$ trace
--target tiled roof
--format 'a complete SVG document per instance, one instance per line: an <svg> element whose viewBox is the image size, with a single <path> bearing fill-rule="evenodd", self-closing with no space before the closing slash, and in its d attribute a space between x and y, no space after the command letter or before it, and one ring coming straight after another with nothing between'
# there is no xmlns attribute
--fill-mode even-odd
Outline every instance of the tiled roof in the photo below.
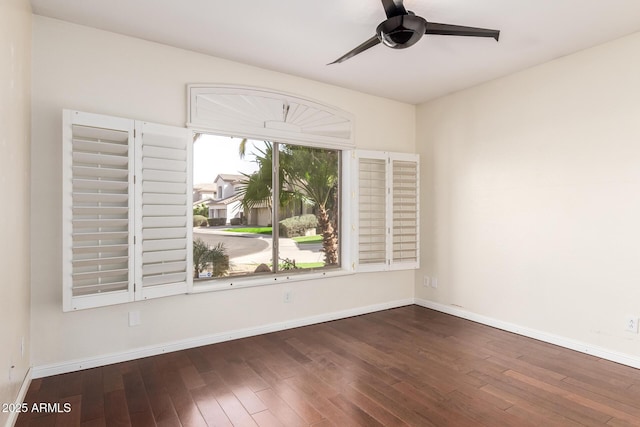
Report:
<svg viewBox="0 0 640 427"><path fill-rule="evenodd" d="M229 182L233 183L241 181L246 180L246 177L244 175L236 174L219 174L214 181L214 182L218 180L218 178L220 178L227 182Z"/></svg>
<svg viewBox="0 0 640 427"><path fill-rule="evenodd" d="M198 183L200 184L195 184L193 185L193 189L194 191L205 192L210 192L215 193L217 192L217 188L216 184L212 183Z"/></svg>

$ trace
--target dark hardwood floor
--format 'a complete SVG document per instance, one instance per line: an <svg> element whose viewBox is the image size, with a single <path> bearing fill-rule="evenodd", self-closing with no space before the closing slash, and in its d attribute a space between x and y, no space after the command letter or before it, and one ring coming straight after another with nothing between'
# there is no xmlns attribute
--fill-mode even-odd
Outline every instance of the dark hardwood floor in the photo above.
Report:
<svg viewBox="0 0 640 427"><path fill-rule="evenodd" d="M25 403L59 403L72 405L69 413L38 412L21 414L17 426L203 426L208 425L233 426L330 426L479 426L566 426L581 425L640 426L640 370L627 367L416 306L410 306L351 318L51 377L33 380Z"/></svg>

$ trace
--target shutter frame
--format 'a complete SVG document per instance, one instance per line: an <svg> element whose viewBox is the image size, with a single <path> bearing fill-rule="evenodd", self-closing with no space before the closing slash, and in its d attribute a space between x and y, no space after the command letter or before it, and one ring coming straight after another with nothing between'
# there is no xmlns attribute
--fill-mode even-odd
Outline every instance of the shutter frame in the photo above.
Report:
<svg viewBox="0 0 640 427"><path fill-rule="evenodd" d="M133 191L134 125L132 120L68 110L63 110L62 179L63 194L62 233L63 312L128 302L133 300L134 259L133 254L134 219L132 201ZM103 219L110 211L117 211L117 218ZM121 138L119 142L113 143L113 137ZM116 245L120 249L114 254Z"/></svg>
<svg viewBox="0 0 640 427"><path fill-rule="evenodd" d="M419 158L417 154L359 150L354 150L352 167L353 173L352 187L354 191L353 210L352 208L353 223L356 224L353 242L354 269L359 272L413 269L419 268L420 255L419 238L420 229L419 224L420 215L419 196L420 188L419 183L420 179ZM375 232L369 224L373 209L378 209L384 217L384 243L378 245L378 249L384 247L384 259L379 257L372 262L366 262L364 250L365 245L370 245L374 235L368 235L368 232ZM377 166L384 165L384 189L378 183L377 188L384 200L384 204L367 200L371 195L367 194L372 188L367 181L367 171L360 167L368 162L377 162ZM394 166L405 165L408 171L401 171L394 176ZM415 236L403 236L405 230L415 231ZM408 199L416 200L413 209ZM402 249L398 254L398 248Z"/></svg>
<svg viewBox="0 0 640 427"><path fill-rule="evenodd" d="M355 248L354 253L354 259L355 269L362 272L386 270L388 263L388 237L387 212L388 200L387 187L388 183L387 156L386 152L356 150L353 171L355 179L353 185L356 194L354 208L356 229L354 235ZM382 212L373 212L377 208L383 208ZM376 255L380 250L384 251L381 257ZM382 215L382 219L376 219L378 215ZM382 194L373 194L376 190ZM382 242L375 242L381 238ZM381 172L377 168L382 168Z"/></svg>
<svg viewBox="0 0 640 427"><path fill-rule="evenodd" d="M419 269L420 255L420 171L418 154L396 153L389 153L390 181L390 212L389 219L391 223L390 254L390 270ZM396 167L404 169L396 174ZM409 234L413 232L413 237ZM396 255L400 252L401 256Z"/></svg>
<svg viewBox="0 0 640 427"><path fill-rule="evenodd" d="M63 311L84 309L190 292L192 288L192 190L192 132L187 129L136 121L128 119L69 110L63 110L62 179L62 261ZM143 197L145 132L158 135L157 146L149 150L152 167L165 166L163 171L147 174L157 182L167 176L169 181L183 181L178 185L166 185L171 205L166 217L156 216L160 213L153 205L164 199L161 186L152 186L153 197L148 198L146 205ZM145 234L143 224L146 214L161 226L165 217L172 222L181 221L184 241L180 249L182 258L176 262L168 252L175 251L175 230L169 232L166 239L156 239L163 236L161 228L154 228L157 232ZM142 266L143 258L152 252L165 260L153 266L146 283L160 286L143 286L144 280ZM165 286L160 274L174 279L177 271L182 273L181 279ZM165 146L179 140L179 150Z"/></svg>
<svg viewBox="0 0 640 427"><path fill-rule="evenodd" d="M136 122L136 201L136 245L135 300L142 300L191 292L193 286L192 267L192 178L190 173L192 162L192 145L191 132L187 129L145 122Z"/></svg>

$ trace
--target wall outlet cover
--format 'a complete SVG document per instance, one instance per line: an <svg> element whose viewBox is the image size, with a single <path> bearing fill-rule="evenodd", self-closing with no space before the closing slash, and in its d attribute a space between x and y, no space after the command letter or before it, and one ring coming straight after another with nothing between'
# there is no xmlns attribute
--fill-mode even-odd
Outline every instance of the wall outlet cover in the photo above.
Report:
<svg viewBox="0 0 640 427"><path fill-rule="evenodd" d="M129 327L138 326L141 324L141 314L139 310L134 310L136 311L130 311L129 314Z"/></svg>
<svg viewBox="0 0 640 427"><path fill-rule="evenodd" d="M291 303L293 299L293 295L292 290L288 289L287 288L284 292L283 297L283 302L286 303Z"/></svg>
<svg viewBox="0 0 640 427"><path fill-rule="evenodd" d="M639 318L636 316L631 315L627 315L625 319L625 330L634 333L638 334L638 324Z"/></svg>

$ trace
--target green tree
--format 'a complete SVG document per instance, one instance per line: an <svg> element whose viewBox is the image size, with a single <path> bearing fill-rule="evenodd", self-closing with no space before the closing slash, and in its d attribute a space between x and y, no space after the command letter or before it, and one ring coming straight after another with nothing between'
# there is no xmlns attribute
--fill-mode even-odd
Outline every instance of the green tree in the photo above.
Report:
<svg viewBox="0 0 640 427"><path fill-rule="evenodd" d="M193 208L193 216L198 215L203 216L208 219L209 214L208 207L203 203L201 203Z"/></svg>
<svg viewBox="0 0 640 427"><path fill-rule="evenodd" d="M322 233L324 257L326 265L337 264L338 260L337 216L338 172L338 151L321 149L285 144L281 144L279 154L279 207L284 207L293 201L302 201L315 206L317 219ZM243 204L246 209L264 205L271 206L271 196L273 188L272 175L273 144L267 142L264 149L258 149L254 155L258 164L258 170L250 175L245 174L246 178L244 184L239 193L243 195Z"/></svg>
<svg viewBox="0 0 640 427"><path fill-rule="evenodd" d="M338 242L336 224L336 217L338 186L338 151L290 145L286 145L283 153L286 160L284 164L287 183L293 190L312 202L316 208L316 214L322 234L325 259L326 264L338 264Z"/></svg>
<svg viewBox="0 0 640 427"><path fill-rule="evenodd" d="M258 165L258 170L251 174L242 173L245 177L241 186L237 191L242 197L242 205L246 212L251 209L266 206L270 209L272 209L273 176L272 172L273 158L273 146L270 142L265 142L265 149L255 148L256 152L254 153L255 161ZM281 156L279 173L280 191L279 196L280 202L280 206L285 206L295 200L300 200L300 195L293 191L287 190L283 185L286 181L287 177L286 168L282 166L288 161ZM244 146L240 152L244 154Z"/></svg>

